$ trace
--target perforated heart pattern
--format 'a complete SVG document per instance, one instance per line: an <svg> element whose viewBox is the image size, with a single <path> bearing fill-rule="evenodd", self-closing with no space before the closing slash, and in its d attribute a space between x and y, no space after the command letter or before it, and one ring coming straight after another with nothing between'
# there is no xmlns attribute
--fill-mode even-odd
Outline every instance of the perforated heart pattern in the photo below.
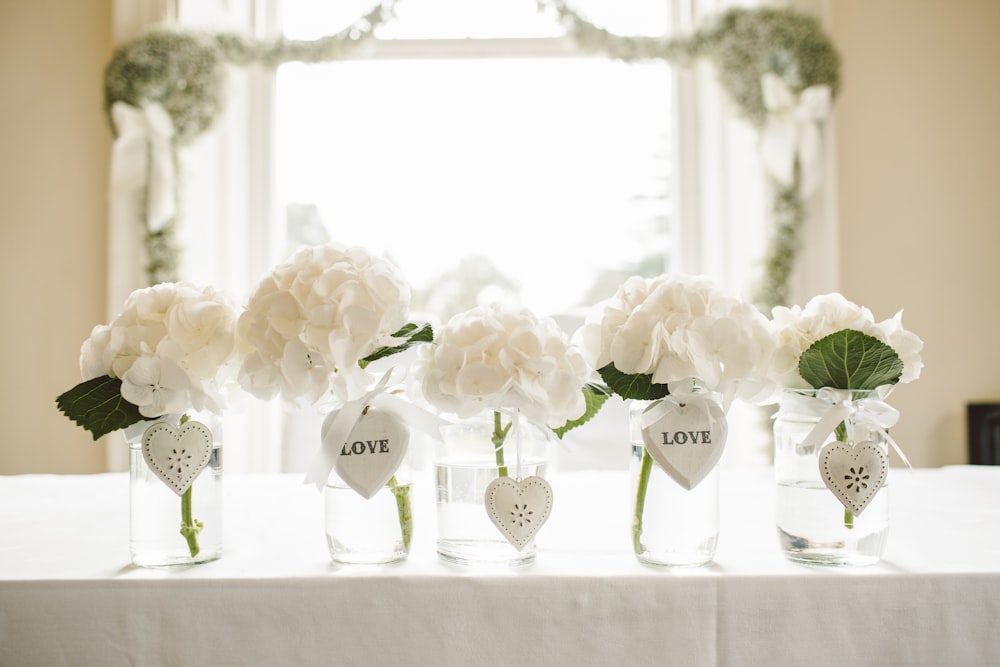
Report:
<svg viewBox="0 0 1000 667"><path fill-rule="evenodd" d="M142 445L143 456L150 470L180 497L191 485L210 460L213 446L212 433L206 425L196 421L188 421L178 428L166 423L157 423L149 427L143 434Z"/></svg>
<svg viewBox="0 0 1000 667"><path fill-rule="evenodd" d="M532 476L521 480L515 480L509 477L499 477L488 485L485 495L486 508L492 522L515 548L520 551L531 541L550 515L553 497L550 485L542 477Z"/></svg>
<svg viewBox="0 0 1000 667"><path fill-rule="evenodd" d="M872 442L861 442L852 446L844 442L830 442L820 450L819 459L820 472L827 488L834 493L845 507L856 515L860 515L881 488L886 478L888 469L888 456L882 449Z"/></svg>

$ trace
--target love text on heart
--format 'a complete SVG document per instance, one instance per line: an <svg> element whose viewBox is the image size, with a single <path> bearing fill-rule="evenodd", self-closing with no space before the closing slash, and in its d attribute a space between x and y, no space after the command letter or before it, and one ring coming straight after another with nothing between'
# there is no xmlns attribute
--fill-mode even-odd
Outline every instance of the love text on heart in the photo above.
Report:
<svg viewBox="0 0 1000 667"><path fill-rule="evenodd" d="M699 431L673 431L675 432L666 431L662 432L663 440L662 445L708 444L712 444L711 435L711 431L707 430Z"/></svg>

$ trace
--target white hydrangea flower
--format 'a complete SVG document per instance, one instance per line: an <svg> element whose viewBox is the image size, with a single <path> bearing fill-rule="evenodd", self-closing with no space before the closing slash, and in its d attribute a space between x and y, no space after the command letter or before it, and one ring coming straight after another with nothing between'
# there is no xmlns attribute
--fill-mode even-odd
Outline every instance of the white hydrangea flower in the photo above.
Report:
<svg viewBox="0 0 1000 667"><path fill-rule="evenodd" d="M163 283L134 291L126 300L122 312L108 324L95 327L81 349L80 367L83 379L88 380L105 375L122 380L121 396L138 407L143 416L154 417L188 409L220 411L224 403L221 390L234 370L235 327L236 321L234 309L226 297L209 287L200 287L187 283Z"/></svg>
<svg viewBox="0 0 1000 667"><path fill-rule="evenodd" d="M576 335L590 364L599 370L612 363L618 371L627 374L650 375L654 383L663 384L696 378L706 389L756 401L766 389L766 372L774 348L766 318L749 303L724 293L714 282L704 277L676 274L666 274L654 278L632 277L625 281L614 296L596 305Z"/></svg>
<svg viewBox="0 0 1000 667"><path fill-rule="evenodd" d="M359 361L382 347L399 344L391 335L406 325L411 292L394 265L372 255L364 248L331 244L300 249L289 261L274 268L259 284L238 320L237 333L241 363L239 381L245 389L258 398L269 399L279 395L290 403L311 404L331 392L342 401L360 397L370 378L358 366Z"/></svg>
<svg viewBox="0 0 1000 667"><path fill-rule="evenodd" d="M812 388L799 374L798 365L802 353L818 340L839 331L850 329L872 336L892 347L903 361L904 367L900 383L910 382L918 378L923 365L920 354L924 343L916 335L902 328L901 312L894 317L877 323L871 311L848 300L837 292L814 296L805 306L775 307L772 311L772 334L775 340L776 349L771 366L771 376L779 386L790 388Z"/></svg>
<svg viewBox="0 0 1000 667"><path fill-rule="evenodd" d="M415 372L425 399L439 410L465 419L485 410L519 410L532 422L558 427L583 415L586 408L582 390L589 372L582 355L552 318L537 317L528 310L509 310L494 306L475 308L455 316L440 328L433 343L421 347Z"/></svg>

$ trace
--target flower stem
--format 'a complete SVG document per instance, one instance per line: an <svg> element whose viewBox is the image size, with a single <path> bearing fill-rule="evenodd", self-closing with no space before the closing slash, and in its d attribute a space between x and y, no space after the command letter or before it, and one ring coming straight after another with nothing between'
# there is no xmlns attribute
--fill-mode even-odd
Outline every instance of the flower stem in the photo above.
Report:
<svg viewBox="0 0 1000 667"><path fill-rule="evenodd" d="M513 422L509 423L506 427L502 427L501 416L500 411L494 411L494 427L491 440L495 450L495 456L498 469L498 477L508 477L508 470L504 460L503 444L510 429Z"/></svg>
<svg viewBox="0 0 1000 667"><path fill-rule="evenodd" d="M840 422L835 428L835 436L837 440L846 443L848 438L847 431L846 422ZM843 517L843 522L846 529L853 530L854 526L854 515L851 510L845 507Z"/></svg>
<svg viewBox="0 0 1000 667"><path fill-rule="evenodd" d="M203 523L193 519L192 498L193 482L181 496L181 523L180 534L186 539L191 557L196 557L200 551L200 546L198 540L198 535L203 527ZM185 423L191 419L187 414L182 414L179 420L179 426Z"/></svg>
<svg viewBox="0 0 1000 667"><path fill-rule="evenodd" d="M404 550L409 551L412 536L413 524L412 510L409 485L400 486L394 475L387 483L387 485L395 497Z"/></svg>
<svg viewBox="0 0 1000 667"><path fill-rule="evenodd" d="M192 494L193 484L185 490L181 497L181 524L180 533L186 539L191 557L197 556L200 551L200 546L198 542L198 535L203 527L203 523L193 519L192 502Z"/></svg>
<svg viewBox="0 0 1000 667"><path fill-rule="evenodd" d="M643 527L643 518L644 508L648 484L652 468L653 460L647 450L643 447L643 452L637 487L633 520L632 525L632 540L634 553L638 555L642 552L641 543L641 539Z"/></svg>

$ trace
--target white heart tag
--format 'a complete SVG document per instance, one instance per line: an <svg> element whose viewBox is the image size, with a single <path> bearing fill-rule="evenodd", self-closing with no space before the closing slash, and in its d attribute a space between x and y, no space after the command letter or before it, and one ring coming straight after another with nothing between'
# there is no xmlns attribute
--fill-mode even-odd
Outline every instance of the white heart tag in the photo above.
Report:
<svg viewBox="0 0 1000 667"><path fill-rule="evenodd" d="M142 444L143 457L150 469L168 486L178 495L182 495L191 485L210 460L213 446L212 433L206 425L196 421L188 421L178 428L166 423L155 423L143 433Z"/></svg>
<svg viewBox="0 0 1000 667"><path fill-rule="evenodd" d="M520 551L529 543L548 518L552 507L552 491L550 486L542 477L532 476L520 481L507 477L499 477L488 485L485 495L485 504L491 520L512 545Z"/></svg>
<svg viewBox="0 0 1000 667"><path fill-rule="evenodd" d="M718 462L724 450L728 432L726 415L719 404L709 397L696 395L679 398L667 397L648 406L641 417L644 425L641 430L643 442L650 455L669 476L686 489L691 490L703 480Z"/></svg>
<svg viewBox="0 0 1000 667"><path fill-rule="evenodd" d="M339 453L334 462L334 470L351 488L366 499L370 499L383 487L396 472L408 449L409 430L395 413L368 407L358 419L345 442L327 443L330 426L336 413L331 414L324 422L321 434L324 447L336 448Z"/></svg>
<svg viewBox="0 0 1000 667"><path fill-rule="evenodd" d="M862 442L851 446L844 442L830 442L822 447L819 453L820 472L827 488L834 493L845 507L856 515L860 515L883 485L888 471L888 456L882 449L872 442Z"/></svg>

